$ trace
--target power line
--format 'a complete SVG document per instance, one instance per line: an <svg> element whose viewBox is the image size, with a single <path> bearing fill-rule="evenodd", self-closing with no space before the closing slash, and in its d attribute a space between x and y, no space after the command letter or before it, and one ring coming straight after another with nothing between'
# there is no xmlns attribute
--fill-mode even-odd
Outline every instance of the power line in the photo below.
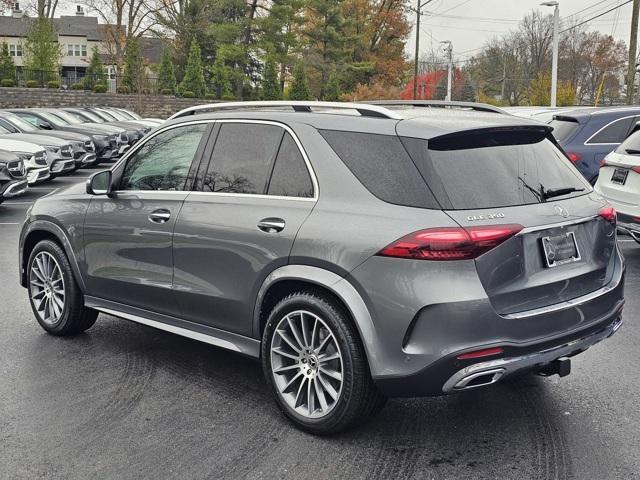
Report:
<svg viewBox="0 0 640 480"><path fill-rule="evenodd" d="M470 2L472 0L465 0L460 3L448 9L441 12L435 12L434 15L435 16L441 15L460 7Z"/></svg>
<svg viewBox="0 0 640 480"><path fill-rule="evenodd" d="M572 26L560 31L559 33L563 33L570 30L574 29L582 25L602 16L606 15L606 14L618 9L627 4L631 3L634 0L626 0L626 1L599 14L589 18Z"/></svg>
<svg viewBox="0 0 640 480"><path fill-rule="evenodd" d="M603 3L605 3L610 0L601 0L597 2L582 9L571 14L564 18L567 18L575 16L578 14L590 9Z"/></svg>

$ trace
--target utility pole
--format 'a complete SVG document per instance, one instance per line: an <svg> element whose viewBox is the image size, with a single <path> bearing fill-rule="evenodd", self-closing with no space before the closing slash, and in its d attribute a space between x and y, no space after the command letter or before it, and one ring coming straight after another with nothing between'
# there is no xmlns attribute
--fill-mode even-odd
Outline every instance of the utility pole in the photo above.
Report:
<svg viewBox="0 0 640 480"><path fill-rule="evenodd" d="M551 90L550 107L556 107L557 89L558 52L559 36L559 4L556 0L553 0L540 3L544 6L554 6L553 29L552 63Z"/></svg>
<svg viewBox="0 0 640 480"><path fill-rule="evenodd" d="M417 98L417 91L418 75L419 65L418 67L419 59L419 48L420 28L421 6L421 0L417 0L416 15L415 53L414 62L414 72L413 95L413 99L416 100Z"/></svg>
<svg viewBox="0 0 640 480"><path fill-rule="evenodd" d="M415 43L414 66L414 73L413 96L413 100L417 99L418 86L417 85L418 81L419 65L419 50L420 28L421 8L429 4L432 0L427 0L421 3L421 0L417 0L417 3L415 11L416 13L416 38Z"/></svg>
<svg viewBox="0 0 640 480"><path fill-rule="evenodd" d="M440 42L447 45L446 49L448 58L447 86L447 93L445 101L451 101L452 95L452 75L453 71L452 52L453 51L452 42L448 40Z"/></svg>
<svg viewBox="0 0 640 480"><path fill-rule="evenodd" d="M626 84L626 100L629 105L634 104L635 76L636 66L635 68L636 58L637 41L638 31L638 21L640 6L640 0L634 0L632 8L632 17L631 30L629 44L629 53L628 68Z"/></svg>

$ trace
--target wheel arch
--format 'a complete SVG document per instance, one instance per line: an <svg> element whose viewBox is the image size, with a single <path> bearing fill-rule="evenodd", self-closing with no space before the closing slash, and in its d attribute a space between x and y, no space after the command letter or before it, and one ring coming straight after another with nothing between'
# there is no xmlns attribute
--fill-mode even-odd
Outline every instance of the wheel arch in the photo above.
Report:
<svg viewBox="0 0 640 480"><path fill-rule="evenodd" d="M70 242L66 234L62 228L55 224L47 221L33 221L23 233L20 245L19 265L20 283L23 287L27 287L27 265L31 253L34 247L42 240L51 240L58 244L64 251L68 258L72 268L74 277L81 291L86 294L85 285L75 256Z"/></svg>
<svg viewBox="0 0 640 480"><path fill-rule="evenodd" d="M320 291L337 300L344 308L357 328L358 333L364 347L370 369L372 374L378 370L375 353L378 340L371 315L363 299L356 289L349 281L333 272L317 267L302 265L287 265L274 270L264 281L258 293L254 308L253 323L253 332L255 338L261 339L268 312L281 298L294 291L306 288Z"/></svg>

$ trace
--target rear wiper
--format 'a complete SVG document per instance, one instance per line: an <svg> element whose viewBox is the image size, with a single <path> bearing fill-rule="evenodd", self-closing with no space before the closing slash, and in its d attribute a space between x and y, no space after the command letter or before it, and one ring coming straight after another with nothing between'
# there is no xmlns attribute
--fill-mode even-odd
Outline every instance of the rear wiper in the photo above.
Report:
<svg viewBox="0 0 640 480"><path fill-rule="evenodd" d="M583 191L586 189L582 188L568 187L552 189L543 190L543 197L545 200L551 198L565 195L570 193Z"/></svg>
<svg viewBox="0 0 640 480"><path fill-rule="evenodd" d="M636 149L625 149L625 151L627 154L634 155L640 155L640 150Z"/></svg>

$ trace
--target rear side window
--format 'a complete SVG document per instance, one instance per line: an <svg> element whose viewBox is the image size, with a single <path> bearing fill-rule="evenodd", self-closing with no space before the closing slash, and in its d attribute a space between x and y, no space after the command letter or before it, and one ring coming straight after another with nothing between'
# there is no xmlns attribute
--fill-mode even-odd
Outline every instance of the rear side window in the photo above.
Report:
<svg viewBox="0 0 640 480"><path fill-rule="evenodd" d="M313 197L313 185L306 165L303 157L297 145L289 133L285 133L278 152L268 188L267 193L272 195L309 198Z"/></svg>
<svg viewBox="0 0 640 480"><path fill-rule="evenodd" d="M592 189L578 172L547 137L544 131L509 131L505 132L484 132L475 134L451 135L430 140L402 138L416 161L438 201L446 209L480 209L540 203L546 201L545 191L561 188L575 188L581 190L554 198L563 199L588 193Z"/></svg>
<svg viewBox="0 0 640 480"><path fill-rule="evenodd" d="M559 143L571 138L581 125L575 120L573 119L555 119L550 122L550 124L553 128L553 135Z"/></svg>
<svg viewBox="0 0 640 480"><path fill-rule="evenodd" d="M633 117L620 119L609 124L588 140L588 144L606 143L613 144L621 143L625 139L633 121Z"/></svg>
<svg viewBox="0 0 640 480"><path fill-rule="evenodd" d="M430 208L439 208L438 204L421 176L418 170L397 136L342 131L320 130L320 133L349 169L366 188L374 195L385 202L413 207Z"/></svg>
<svg viewBox="0 0 640 480"><path fill-rule="evenodd" d="M263 194L266 188L273 161L283 136L283 129L273 125L233 123L223 123L219 132L207 173L205 174L203 190L209 192L239 193L246 194Z"/></svg>

